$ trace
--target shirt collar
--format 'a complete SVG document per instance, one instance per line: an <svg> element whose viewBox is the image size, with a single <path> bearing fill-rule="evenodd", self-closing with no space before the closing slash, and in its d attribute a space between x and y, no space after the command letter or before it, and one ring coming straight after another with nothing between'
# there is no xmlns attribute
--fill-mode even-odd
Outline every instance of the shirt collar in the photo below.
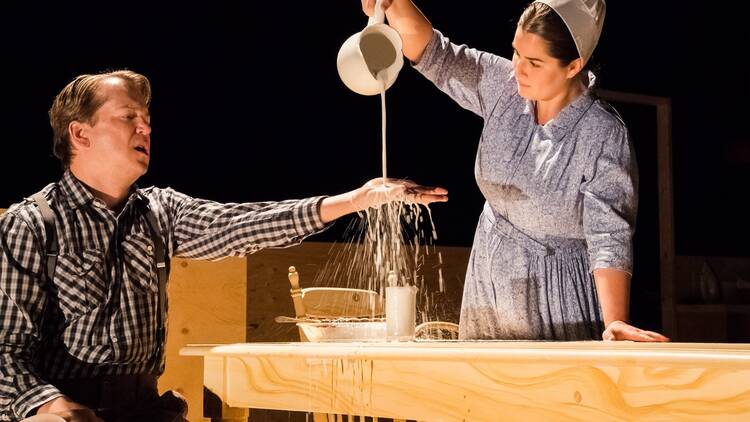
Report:
<svg viewBox="0 0 750 422"><path fill-rule="evenodd" d="M94 197L72 173L70 170L66 170L60 182L61 191L63 192L71 209L76 209L84 205L91 203L94 199Z"/></svg>
<svg viewBox="0 0 750 422"><path fill-rule="evenodd" d="M71 209L76 209L82 206L89 204L96 199L91 192L86 188L82 182L75 177L69 169L65 171L59 184L62 192L63 192ZM128 202L138 199L148 204L148 198L139 190L137 185L135 184L131 187Z"/></svg>

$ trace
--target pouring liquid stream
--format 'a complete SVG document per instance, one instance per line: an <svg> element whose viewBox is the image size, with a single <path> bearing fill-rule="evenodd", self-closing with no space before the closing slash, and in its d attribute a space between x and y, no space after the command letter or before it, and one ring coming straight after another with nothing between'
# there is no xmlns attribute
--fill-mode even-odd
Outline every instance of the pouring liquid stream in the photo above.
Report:
<svg viewBox="0 0 750 422"><path fill-rule="evenodd" d="M385 100L386 82L386 71L382 71L377 74L377 78L380 83L381 111L381 123L382 145L382 161L383 183L386 186L387 176L387 155L386 132L386 104Z"/></svg>
<svg viewBox="0 0 750 422"><path fill-rule="evenodd" d="M372 33L362 36L360 42L360 48L368 68L377 81L381 99L381 124L382 146L382 160L383 182L386 186L387 174L386 121L386 113L385 94L388 84L388 69L396 60L398 54L390 40L385 35L378 33Z"/></svg>

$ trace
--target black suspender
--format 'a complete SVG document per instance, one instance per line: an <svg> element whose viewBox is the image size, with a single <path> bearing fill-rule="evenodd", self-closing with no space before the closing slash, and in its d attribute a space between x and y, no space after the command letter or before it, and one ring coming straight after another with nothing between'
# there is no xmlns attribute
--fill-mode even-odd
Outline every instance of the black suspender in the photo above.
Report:
<svg viewBox="0 0 750 422"><path fill-rule="evenodd" d="M167 252L158 229L158 223L155 216L150 207L145 206L145 215L152 234L152 241L154 245L154 257L156 262L158 281L158 289L159 293L158 304L160 318L159 321L157 334L158 338L158 347L161 348L165 340L165 334L167 321L166 304L166 296L167 290L166 283L168 276L168 267L167 269L168 259Z"/></svg>
<svg viewBox="0 0 750 422"><path fill-rule="evenodd" d="M148 205L144 204L145 215L151 234L151 238L154 245L154 259L156 263L158 282L158 302L159 318L157 330L157 357L162 350L165 340L167 316L166 309L166 295L167 289L166 284L168 277L168 267L169 259L167 251L158 228L156 217ZM37 205L42 216L46 235L45 249L46 269L46 282L51 283L54 277L59 249L56 230L55 217L47 201L41 193L34 194L31 198Z"/></svg>
<svg viewBox="0 0 750 422"><path fill-rule="evenodd" d="M54 214L43 195L40 192L35 194L31 197L37 205L39 209L43 219L46 236L45 248L46 270L45 274L47 282L52 282L55 272L56 264L59 250L55 225Z"/></svg>

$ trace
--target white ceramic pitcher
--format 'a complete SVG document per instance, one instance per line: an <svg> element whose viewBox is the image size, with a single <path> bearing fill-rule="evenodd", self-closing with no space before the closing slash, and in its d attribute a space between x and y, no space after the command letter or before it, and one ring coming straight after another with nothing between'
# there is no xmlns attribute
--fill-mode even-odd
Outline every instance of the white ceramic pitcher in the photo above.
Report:
<svg viewBox="0 0 750 422"><path fill-rule="evenodd" d="M385 89L387 89L394 83L403 64L402 41L397 31L385 24L385 16L382 6L382 0L377 0L373 16L369 18L368 24L362 31L351 36L347 39L340 49L337 58L337 67L340 78L349 89L361 95L376 95L380 93L382 82L378 81L378 72L385 81Z"/></svg>

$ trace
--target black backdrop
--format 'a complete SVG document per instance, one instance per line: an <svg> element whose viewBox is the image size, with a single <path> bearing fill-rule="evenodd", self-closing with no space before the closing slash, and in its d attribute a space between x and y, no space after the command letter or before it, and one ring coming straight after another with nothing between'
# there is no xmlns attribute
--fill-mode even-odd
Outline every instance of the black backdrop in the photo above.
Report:
<svg viewBox="0 0 750 422"><path fill-rule="evenodd" d="M51 135L46 113L54 95L75 75L125 67L146 74L152 81L153 154L151 168L138 184L169 186L191 195L223 201L271 200L342 192L380 174L379 98L360 96L346 89L336 74L335 59L340 43L367 23L357 1L277 2L132 2L93 3L66 2L5 6L2 41L3 123L5 134L2 162L5 177L0 192L0 207L7 206L59 177L60 167L50 153ZM705 36L706 24L717 20L704 7L696 14L685 4L674 10L671 2L609 0L605 29L594 59L600 63L599 80L602 88L673 98L674 113L675 216L678 254L749 255L747 209L742 204L750 161L749 137L741 131L743 97L748 96L741 66L717 52L723 38L743 35L742 26L729 26L712 38ZM482 200L473 178L473 161L482 120L458 107L406 64L394 86L388 92L389 174L449 188L451 202L432 207L440 245L470 245ZM643 110L621 110L633 133L641 166L642 200L635 248L637 256L633 298L635 319L650 327L659 327L655 154L652 115ZM515 22L526 1L465 1L458 2L424 0L418 3L438 29L455 41L508 56ZM347 224L342 222L312 240L338 240Z"/></svg>

